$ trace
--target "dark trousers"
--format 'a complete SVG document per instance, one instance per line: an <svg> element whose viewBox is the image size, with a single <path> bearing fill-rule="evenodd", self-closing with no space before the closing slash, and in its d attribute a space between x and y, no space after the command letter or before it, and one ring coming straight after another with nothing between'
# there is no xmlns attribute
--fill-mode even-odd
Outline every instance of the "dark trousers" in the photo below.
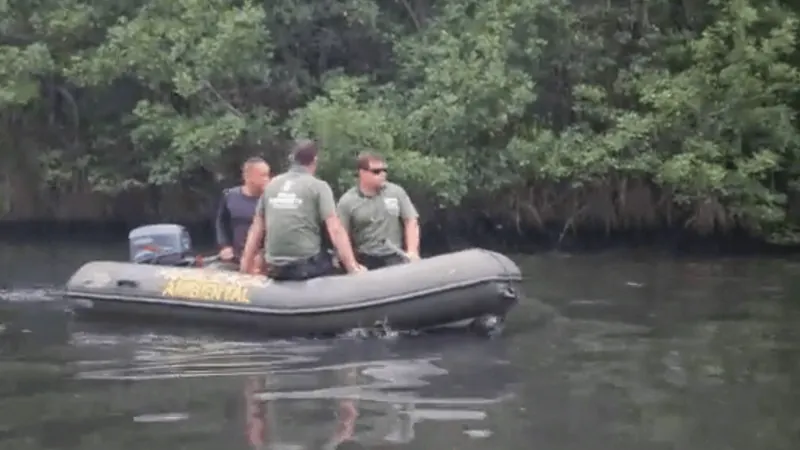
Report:
<svg viewBox="0 0 800 450"><path fill-rule="evenodd" d="M337 271L333 264L332 256L327 252L323 252L319 254L307 259L286 264L278 265L268 263L266 273L269 278L280 281L300 281L330 275L336 274Z"/></svg>
<svg viewBox="0 0 800 450"><path fill-rule="evenodd" d="M359 253L355 256L358 262L369 270L373 270L394 265L402 264L407 262L405 258L396 254L380 256Z"/></svg>

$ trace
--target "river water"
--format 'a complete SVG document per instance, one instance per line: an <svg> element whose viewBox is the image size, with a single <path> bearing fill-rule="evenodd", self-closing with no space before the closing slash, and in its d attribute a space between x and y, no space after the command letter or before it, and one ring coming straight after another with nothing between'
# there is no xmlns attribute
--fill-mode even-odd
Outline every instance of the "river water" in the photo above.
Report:
<svg viewBox="0 0 800 450"><path fill-rule="evenodd" d="M792 259L744 258L708 259L625 252L579 255L551 254L514 257L524 271L529 299L517 308L504 338L492 341L452 336L336 341L246 341L200 334L172 334L146 329L111 329L71 322L50 290L65 280L80 263L97 258L125 258L125 244L50 243L35 245L0 243L0 364L0 448L13 450L98 449L332 449L341 441L340 449L587 449L773 450L798 448L800 441L800 283L800 262ZM549 315L539 302L551 307Z"/></svg>

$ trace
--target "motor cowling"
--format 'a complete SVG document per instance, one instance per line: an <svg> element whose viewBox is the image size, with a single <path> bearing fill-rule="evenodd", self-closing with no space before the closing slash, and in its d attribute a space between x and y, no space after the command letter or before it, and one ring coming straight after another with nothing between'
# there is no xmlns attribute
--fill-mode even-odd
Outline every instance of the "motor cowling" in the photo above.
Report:
<svg viewBox="0 0 800 450"><path fill-rule="evenodd" d="M142 264L169 265L180 265L185 264L190 255L192 248L191 238L185 227L175 224L152 224L135 228L129 232L129 257L131 262Z"/></svg>

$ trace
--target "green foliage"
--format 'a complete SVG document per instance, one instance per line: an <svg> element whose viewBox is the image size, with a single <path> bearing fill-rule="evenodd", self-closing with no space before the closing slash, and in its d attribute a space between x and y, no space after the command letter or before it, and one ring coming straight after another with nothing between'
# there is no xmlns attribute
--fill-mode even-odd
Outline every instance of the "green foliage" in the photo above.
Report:
<svg viewBox="0 0 800 450"><path fill-rule="evenodd" d="M361 151L375 151L385 155L392 168L392 178L399 182L422 188L423 192L436 196L441 204L454 204L464 195L465 185L460 174L451 163L449 158L406 147L406 129L402 128L403 120L384 97L376 97L360 102L358 98L364 96L364 80L343 77L334 77L325 84L325 94L318 97L295 115L290 124L293 137L298 138L308 136L319 140L326 150L321 157L320 175L331 182L341 192L353 184L356 158Z"/></svg>
<svg viewBox="0 0 800 450"><path fill-rule="evenodd" d="M37 76L45 75L52 70L53 62L46 47L40 43L34 43L24 47L4 47L0 53L0 90L0 107L26 104L38 97L39 86Z"/></svg>
<svg viewBox="0 0 800 450"><path fill-rule="evenodd" d="M786 243L797 240L800 175L800 137L795 119L800 78L797 44L798 11L765 0L609 2L440 0L435 2L280 0L268 3L185 0L140 0L118 3L101 0L1 0L0 5L0 114L5 120L0 142L26 142L2 151L35 166L50 189L80 189L119 193L144 187L208 183L202 174L221 175L246 153L260 152L283 164L288 138L314 137L323 143L321 174L341 191L353 182L355 156L364 149L382 152L392 166L392 176L430 208L479 207L491 212L510 204L529 212L538 226L554 221L578 228L597 219L623 228L635 216L651 216L650 226L680 224L702 231L743 227L770 240Z"/></svg>

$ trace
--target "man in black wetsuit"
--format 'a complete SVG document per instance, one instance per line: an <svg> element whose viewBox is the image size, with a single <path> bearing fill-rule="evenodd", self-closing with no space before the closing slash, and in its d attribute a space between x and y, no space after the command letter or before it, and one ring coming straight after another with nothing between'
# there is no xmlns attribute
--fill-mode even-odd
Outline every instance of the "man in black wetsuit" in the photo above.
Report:
<svg viewBox="0 0 800 450"><path fill-rule="evenodd" d="M248 231L253 219L258 201L270 179L270 167L263 158L256 157L247 159L242 167L243 184L237 187L226 189L223 193L216 217L216 238L219 249L219 258L228 265L237 266L246 240ZM233 267L225 267L234 270L238 269Z"/></svg>

